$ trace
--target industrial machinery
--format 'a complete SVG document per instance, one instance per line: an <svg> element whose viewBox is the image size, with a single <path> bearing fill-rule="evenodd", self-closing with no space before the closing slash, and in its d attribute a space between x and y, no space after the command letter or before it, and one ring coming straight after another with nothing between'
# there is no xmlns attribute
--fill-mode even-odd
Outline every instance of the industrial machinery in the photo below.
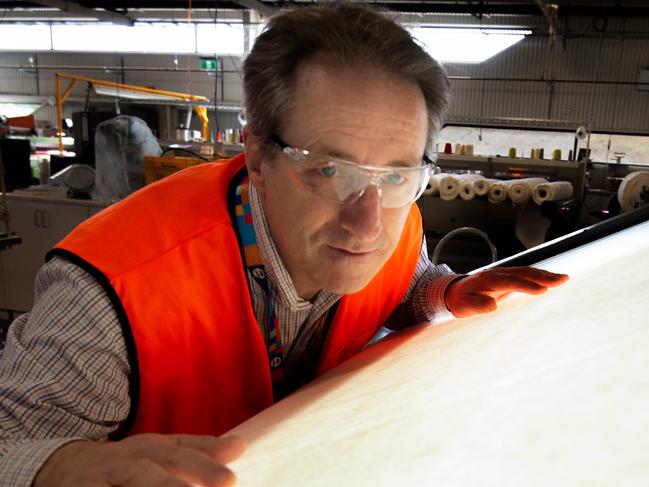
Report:
<svg viewBox="0 0 649 487"><path fill-rule="evenodd" d="M568 181L572 183L574 190L574 199L582 200L585 187L585 177L587 165L587 161L561 161L525 158L515 158L491 156L472 156L448 154L440 154L437 164L445 171L452 172L471 171L478 172L489 178L502 179L533 177L544 177L551 181Z"/></svg>
<svg viewBox="0 0 649 487"><path fill-rule="evenodd" d="M478 197L468 200L458 198L446 201L439 197L423 196L418 203L422 211L429 252L431 256L437 244L444 236L460 227L468 227L484 232L496 247L500 258L504 258L574 231L607 219L624 211L618 203L618 190L624 178L634 172L647 170L647 166L633 166L618 164L593 163L585 158L578 161L548 160L537 158L515 158L511 157L440 154L437 164L443 172L464 175L476 174L496 180L516 180L526 178L543 178L550 182L564 182L572 187L572 196L538 205L531 202L526 204L499 203L495 204L484 197ZM457 271L466 272L489 262L483 242L465 238L456 238L448 247L442 260ZM645 200L636 198L636 207L649 203L649 185Z"/></svg>

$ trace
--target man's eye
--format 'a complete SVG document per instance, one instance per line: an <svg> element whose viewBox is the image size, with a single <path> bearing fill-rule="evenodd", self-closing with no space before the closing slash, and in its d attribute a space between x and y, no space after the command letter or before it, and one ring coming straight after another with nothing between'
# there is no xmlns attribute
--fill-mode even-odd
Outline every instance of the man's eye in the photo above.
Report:
<svg viewBox="0 0 649 487"><path fill-rule="evenodd" d="M319 173L324 176L329 177L337 176L338 170L335 166L331 165L329 166L325 166L319 169Z"/></svg>
<svg viewBox="0 0 649 487"><path fill-rule="evenodd" d="M389 173L382 176L383 181L389 184L395 185L399 185L404 183L405 181L405 177L398 173L392 172L394 173Z"/></svg>

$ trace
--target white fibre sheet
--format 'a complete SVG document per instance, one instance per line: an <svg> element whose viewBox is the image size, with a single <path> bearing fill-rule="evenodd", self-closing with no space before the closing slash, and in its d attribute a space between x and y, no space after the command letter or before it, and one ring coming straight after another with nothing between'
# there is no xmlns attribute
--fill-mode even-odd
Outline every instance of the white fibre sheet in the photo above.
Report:
<svg viewBox="0 0 649 487"><path fill-rule="evenodd" d="M231 464L241 486L392 486L396 485L489 486L636 486L649 484L649 317L649 222L540 263L539 267L571 274L570 282L541 296L514 295L500 304L500 310L493 314L416 328L370 348L232 431L249 442L248 454Z"/></svg>

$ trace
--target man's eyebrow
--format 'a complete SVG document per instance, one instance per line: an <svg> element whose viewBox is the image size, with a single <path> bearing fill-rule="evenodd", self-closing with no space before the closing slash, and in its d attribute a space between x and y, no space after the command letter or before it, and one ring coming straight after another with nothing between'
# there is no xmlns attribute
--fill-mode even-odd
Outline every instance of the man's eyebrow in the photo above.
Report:
<svg viewBox="0 0 649 487"><path fill-rule="evenodd" d="M335 158L343 159L347 161L354 162L354 160L351 154L347 153L340 149L327 146L320 146L322 147L317 147L311 151L311 152L328 156Z"/></svg>
<svg viewBox="0 0 649 487"><path fill-rule="evenodd" d="M316 150L312 150L311 152L328 156L334 158L341 159L352 162L356 162L351 155L339 149L325 146ZM419 157L414 156L410 159L401 159L393 160L386 164L386 166L407 167L416 167L422 164L423 160L423 156ZM417 162L408 162L408 160L415 161Z"/></svg>

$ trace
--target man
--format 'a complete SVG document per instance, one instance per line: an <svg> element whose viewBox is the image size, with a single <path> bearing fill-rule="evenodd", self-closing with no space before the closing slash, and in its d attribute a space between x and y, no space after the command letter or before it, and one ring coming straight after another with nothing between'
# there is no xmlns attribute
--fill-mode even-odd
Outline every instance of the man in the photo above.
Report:
<svg viewBox="0 0 649 487"><path fill-rule="evenodd" d="M241 454L244 447L237 439L218 436L362 349L381 325L430 321L447 315L464 316L492 310L503 293L515 291L539 293L567 278L534 269L493 270L468 277L453 275L446 266L435 267L427 260L419 213L413 202L421 194L430 170L426 158L448 103L448 83L442 69L397 24L361 6L307 7L273 19L244 64L244 89L248 124L245 130L245 155L228 162L202 165L145 188L77 228L55 250L37 279L35 308L12 324L2 364L2 485L121 485L230 485L235 479L223 465Z"/></svg>

